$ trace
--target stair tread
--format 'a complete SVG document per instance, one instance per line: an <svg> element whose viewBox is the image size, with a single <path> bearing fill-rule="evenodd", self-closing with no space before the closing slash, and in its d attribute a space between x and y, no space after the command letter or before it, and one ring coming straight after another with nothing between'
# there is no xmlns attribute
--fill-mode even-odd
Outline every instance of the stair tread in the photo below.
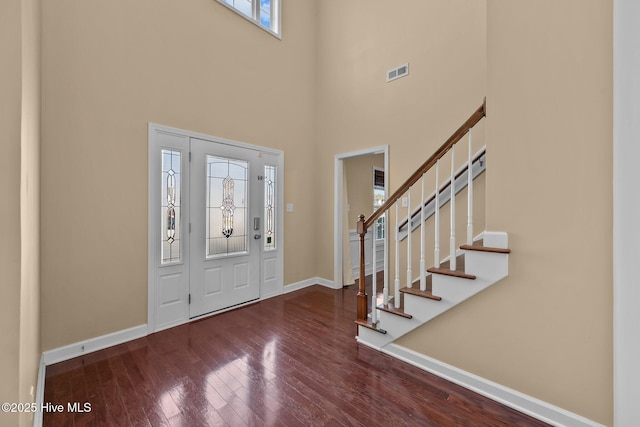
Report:
<svg viewBox="0 0 640 427"><path fill-rule="evenodd" d="M484 242L482 238L482 240L474 241L472 245L464 245L460 246L460 249L495 253L503 253L507 254L511 252L510 249L499 248L484 246Z"/></svg>
<svg viewBox="0 0 640 427"><path fill-rule="evenodd" d="M434 295L429 291L422 291L418 288L414 288L404 287L400 289L400 292L409 294L434 300L439 301L442 299L441 297Z"/></svg>
<svg viewBox="0 0 640 427"><path fill-rule="evenodd" d="M395 307L392 302L388 304L383 304L376 306L379 310L383 311L403 317L409 319L413 317L411 314L405 313L403 309L399 307Z"/></svg>
<svg viewBox="0 0 640 427"><path fill-rule="evenodd" d="M449 261L442 262L439 268L433 267L427 269L428 272L433 273L474 280L476 279L476 276L467 274L464 271L465 266L464 259L464 254L456 256L456 270L450 270L449 265L450 265Z"/></svg>
<svg viewBox="0 0 640 427"><path fill-rule="evenodd" d="M377 327L377 323L372 323L368 321L366 321L356 320L355 323L360 326L362 326L380 333L385 334L387 333L387 331L383 329Z"/></svg>

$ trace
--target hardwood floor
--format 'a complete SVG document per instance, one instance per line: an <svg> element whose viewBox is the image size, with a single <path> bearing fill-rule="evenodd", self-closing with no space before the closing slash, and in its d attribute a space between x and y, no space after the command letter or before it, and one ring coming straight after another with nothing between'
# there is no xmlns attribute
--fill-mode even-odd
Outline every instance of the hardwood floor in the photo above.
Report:
<svg viewBox="0 0 640 427"><path fill-rule="evenodd" d="M65 405L64 413L44 413L44 426L242 426L246 425L269 426L405 426L541 426L545 424L421 370L356 343L355 308L356 286L335 291L318 285L164 331L133 341L51 366L46 371L45 402ZM91 411L83 413L69 413L66 409L69 402L90 403Z"/></svg>

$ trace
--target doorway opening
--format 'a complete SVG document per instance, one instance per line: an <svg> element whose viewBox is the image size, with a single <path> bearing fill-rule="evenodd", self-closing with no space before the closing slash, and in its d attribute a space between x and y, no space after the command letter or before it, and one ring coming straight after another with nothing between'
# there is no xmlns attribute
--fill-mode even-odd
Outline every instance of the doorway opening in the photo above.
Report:
<svg viewBox="0 0 640 427"><path fill-rule="evenodd" d="M389 181L388 177L389 163L388 157L389 145L385 145L336 155L334 164L334 282L337 288L350 285L351 273L345 269L345 265L349 268L351 253L349 239L350 223L361 214L369 215L373 210L373 191L366 197L370 196L371 204L365 212L356 212L357 206L352 209L348 207L349 203L345 199L345 184L347 179L344 168L353 162L353 166L358 167L358 160L369 159L363 163L371 163L372 167L364 166L366 173L371 177L370 186L384 189L384 197L388 196ZM388 249L388 239L382 239L382 250L384 254L382 258L386 264ZM375 186L375 169L384 171L382 184L379 180ZM373 167L376 156L383 156L382 165ZM385 281L388 280L388 268L384 264ZM376 230L369 230L368 233L372 233ZM372 267L374 271L378 268Z"/></svg>

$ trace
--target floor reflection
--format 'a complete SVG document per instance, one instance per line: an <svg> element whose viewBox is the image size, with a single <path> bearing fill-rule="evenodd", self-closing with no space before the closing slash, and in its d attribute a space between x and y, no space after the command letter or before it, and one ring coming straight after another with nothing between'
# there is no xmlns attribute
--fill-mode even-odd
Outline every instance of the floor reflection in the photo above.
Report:
<svg viewBox="0 0 640 427"><path fill-rule="evenodd" d="M442 380L430 377L418 369L357 344L354 340L356 289L331 290L317 285L252 305L156 333L140 339L46 368L45 401L61 404L69 402L91 402L91 414L45 413L43 425L150 426L217 426L414 425L450 425L453 419L474 420L468 425L541 425L525 416Z"/></svg>

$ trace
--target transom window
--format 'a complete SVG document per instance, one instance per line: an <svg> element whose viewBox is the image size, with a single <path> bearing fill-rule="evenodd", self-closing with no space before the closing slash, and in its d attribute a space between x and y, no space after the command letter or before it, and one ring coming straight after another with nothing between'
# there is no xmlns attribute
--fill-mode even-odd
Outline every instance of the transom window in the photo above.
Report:
<svg viewBox="0 0 640 427"><path fill-rule="evenodd" d="M220 3L228 7L247 19L280 38L280 0L216 0Z"/></svg>

